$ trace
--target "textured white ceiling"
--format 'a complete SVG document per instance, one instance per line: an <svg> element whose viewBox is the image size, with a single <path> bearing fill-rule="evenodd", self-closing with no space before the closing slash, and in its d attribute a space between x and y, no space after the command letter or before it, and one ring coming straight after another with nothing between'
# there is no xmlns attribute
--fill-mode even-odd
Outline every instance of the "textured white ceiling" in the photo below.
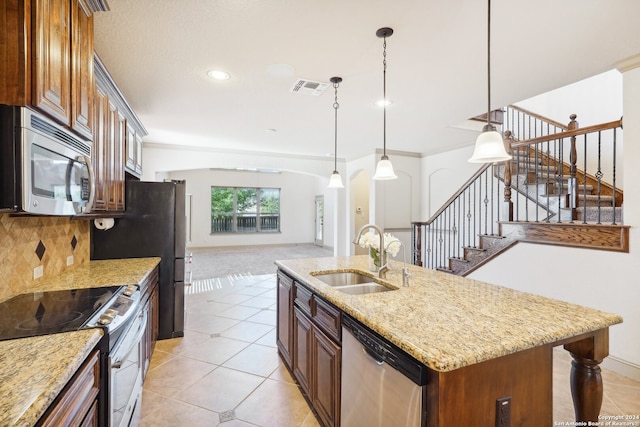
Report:
<svg viewBox="0 0 640 427"><path fill-rule="evenodd" d="M339 90L338 156L352 160L382 147L382 109L374 105L382 96L382 41L374 34L379 27L393 27L394 33L387 41L387 96L394 104L387 108L387 149L427 154L472 144L477 134L451 126L486 111L486 1L474 0L109 0L111 11L95 15L96 50L149 132L144 142L176 144L323 157L333 152L333 88L316 97L289 93L297 77L326 82L334 75L344 78ZM615 68L616 62L640 53L640 0L492 0L492 104L494 108L519 101ZM205 73L212 68L225 69L233 77L225 82L212 81Z"/></svg>

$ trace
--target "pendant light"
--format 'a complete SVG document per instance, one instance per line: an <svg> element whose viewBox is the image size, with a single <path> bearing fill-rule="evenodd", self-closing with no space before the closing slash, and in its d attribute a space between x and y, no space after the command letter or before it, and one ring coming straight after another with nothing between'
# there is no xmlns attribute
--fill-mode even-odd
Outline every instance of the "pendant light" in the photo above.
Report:
<svg viewBox="0 0 640 427"><path fill-rule="evenodd" d="M506 152L502 136L491 123L491 93L490 62L490 44L491 0L488 0L487 41L487 86L488 90L487 103L487 123L483 128L482 132L477 138L473 155L468 161L474 163L479 163L500 162L509 160L513 157Z"/></svg>
<svg viewBox="0 0 640 427"><path fill-rule="evenodd" d="M344 188L341 177L337 169L337 125L338 111L339 105L337 96L338 92L339 83L342 81L342 77L333 77L329 80L333 85L335 93L333 108L334 108L334 114L335 118L334 123L334 170L330 178L328 188Z"/></svg>
<svg viewBox="0 0 640 427"><path fill-rule="evenodd" d="M386 110L387 106L386 91L386 38L393 34L393 29L385 27L377 30L376 32L376 36L383 39L383 155L377 165L375 174L373 177L374 180L387 180L396 179L397 177L394 172L393 167L386 153Z"/></svg>

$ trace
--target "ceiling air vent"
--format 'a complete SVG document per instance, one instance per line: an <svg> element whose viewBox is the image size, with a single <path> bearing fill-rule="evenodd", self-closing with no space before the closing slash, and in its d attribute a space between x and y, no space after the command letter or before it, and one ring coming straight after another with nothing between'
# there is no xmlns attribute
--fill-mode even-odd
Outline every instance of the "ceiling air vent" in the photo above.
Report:
<svg viewBox="0 0 640 427"><path fill-rule="evenodd" d="M313 81L305 79L298 79L290 90L290 92L295 93L309 95L317 96L321 94L325 90L329 87L328 83Z"/></svg>

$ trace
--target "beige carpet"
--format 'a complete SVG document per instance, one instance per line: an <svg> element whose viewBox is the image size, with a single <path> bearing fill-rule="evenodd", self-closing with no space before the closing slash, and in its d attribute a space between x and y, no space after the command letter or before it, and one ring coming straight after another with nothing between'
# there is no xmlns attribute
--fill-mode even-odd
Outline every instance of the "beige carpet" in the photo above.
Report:
<svg viewBox="0 0 640 427"><path fill-rule="evenodd" d="M333 250L309 244L292 244L288 245L272 245L238 246L198 248L187 248L187 256L190 252L194 256L191 265L186 267L192 271L192 280L197 280L226 277L230 275L239 274L262 275L276 272L275 260L286 259L325 257L333 256Z"/></svg>

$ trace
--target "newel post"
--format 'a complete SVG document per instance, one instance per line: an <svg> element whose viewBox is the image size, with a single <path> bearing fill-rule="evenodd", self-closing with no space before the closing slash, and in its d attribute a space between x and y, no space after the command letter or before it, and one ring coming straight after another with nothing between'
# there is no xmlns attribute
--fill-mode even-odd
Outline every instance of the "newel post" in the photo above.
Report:
<svg viewBox="0 0 640 427"><path fill-rule="evenodd" d="M576 218L576 212L578 192L577 179L577 159L576 136L571 136L570 159L570 176L568 180L568 186L567 191L569 199L568 202L572 212L572 220ZM568 126L569 131L578 129L579 125L576 120L577 116L576 114L571 114Z"/></svg>
<svg viewBox="0 0 640 427"><path fill-rule="evenodd" d="M422 225L414 222L413 225L413 234L412 232L413 240L413 264L419 266L423 266L422 259Z"/></svg>
<svg viewBox="0 0 640 427"><path fill-rule="evenodd" d="M503 218L507 221L513 221L513 203L511 197L512 174L514 165L512 160L508 160L504 162L504 187ZM506 130L503 135L503 141L505 145L505 148L508 154L512 155L512 148L513 136L511 130Z"/></svg>

